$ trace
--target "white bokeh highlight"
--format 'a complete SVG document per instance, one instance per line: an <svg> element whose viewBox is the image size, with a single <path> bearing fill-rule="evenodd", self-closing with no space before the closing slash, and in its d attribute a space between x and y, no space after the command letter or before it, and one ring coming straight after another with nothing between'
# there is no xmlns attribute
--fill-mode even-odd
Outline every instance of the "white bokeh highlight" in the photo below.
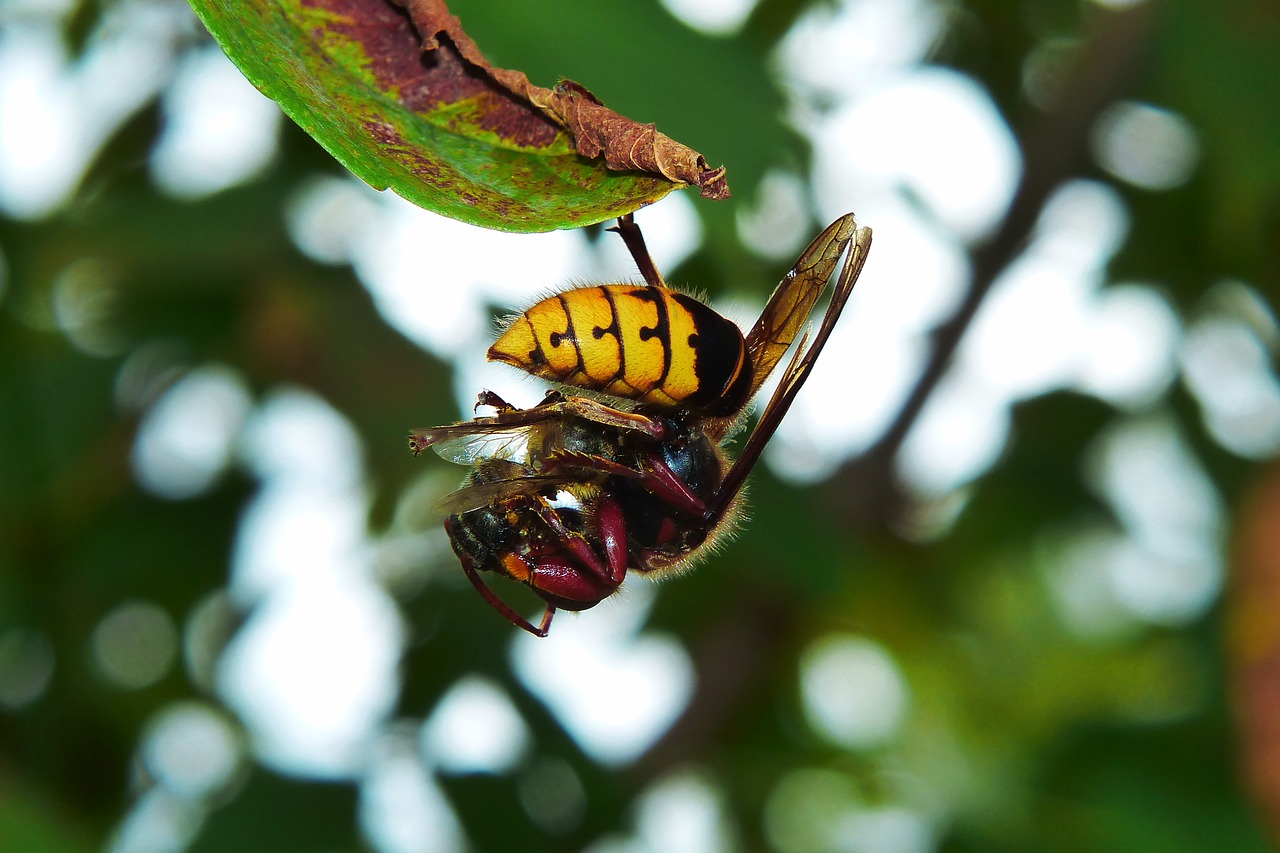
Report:
<svg viewBox="0 0 1280 853"><path fill-rule="evenodd" d="M807 189L800 176L788 172L772 171L763 176L753 205L739 207L737 214L737 227L739 239L748 251L772 260L788 260L795 257L810 239Z"/></svg>
<svg viewBox="0 0 1280 853"><path fill-rule="evenodd" d="M793 90L793 103L802 113L801 122L807 117L805 100L830 98L851 99L880 84L884 78L915 65L924 58L942 31L945 20L943 8L933 0L841 0L837 3L811 5L783 38L776 58L783 84Z"/></svg>
<svg viewBox="0 0 1280 853"><path fill-rule="evenodd" d="M255 410L245 431L242 454L263 485L244 513L233 553L231 595L250 612L247 621L230 643L221 660L217 680L219 694L244 722L259 759L285 772L328 778L351 777L360 767L377 731L394 705L398 684L396 669L403 638L398 609L374 579L371 547L366 535L367 498L358 439L349 423L312 393L282 389Z"/></svg>
<svg viewBox="0 0 1280 853"><path fill-rule="evenodd" d="M991 468L1005 449L1010 435L1012 419L1008 396L990 384L986 376L972 371L956 369L943 378L928 399L917 422L904 443L898 461L898 471L919 495L937 499L965 485Z"/></svg>
<svg viewBox="0 0 1280 853"><path fill-rule="evenodd" d="M1115 190L1095 182L1076 181L1059 188L1045 205L1027 249L996 280L961 342L951 367L904 443L898 466L907 483L922 496L938 497L965 485L989 470L1001 456L1010 435L1012 407L1017 402L1059 389L1082 390L1129 409L1154 401L1171 383L1180 331L1170 308L1154 289L1136 285L1104 290L1105 266L1122 244L1128 228L1128 214Z"/></svg>
<svg viewBox="0 0 1280 853"><path fill-rule="evenodd" d="M457 683L444 694L425 722L421 734L422 751L428 763L442 772L454 774L505 774L515 770L531 747L531 737L527 726L507 695L494 681L471 675Z"/></svg>
<svg viewBox="0 0 1280 853"><path fill-rule="evenodd" d="M1091 141L1095 158L1102 167L1117 177L1141 189L1154 190L1169 190L1186 183L1191 177L1199 161L1200 149L1197 133L1189 121L1177 113L1149 104L1122 101L1107 108L1098 119L1093 129Z"/></svg>
<svg viewBox="0 0 1280 853"><path fill-rule="evenodd" d="M158 785L142 794L109 840L106 849L112 853L180 853L188 848L198 835L205 816L204 809L197 803Z"/></svg>
<svg viewBox="0 0 1280 853"><path fill-rule="evenodd" d="M740 29L756 6L759 0L661 0L663 6L673 15L692 28L709 35L718 36L732 35Z"/></svg>
<svg viewBox="0 0 1280 853"><path fill-rule="evenodd" d="M132 115L157 94L170 76L178 37L191 21L190 11L179 5L128 0L105 8L101 25L91 38L83 55L76 61L67 56L57 22L35 16L8 23L0 34L0 209L17 218L35 219L52 213L70 197L102 143Z"/></svg>
<svg viewBox="0 0 1280 853"><path fill-rule="evenodd" d="M824 199L830 199L851 184L897 188L916 199L953 234L969 241L987 235L1001 220L1020 178L1021 156L1011 131L980 84L952 70L916 69L883 81L881 85L836 110L818 129L815 171L836 177L834 185L816 184Z"/></svg>
<svg viewBox="0 0 1280 853"><path fill-rule="evenodd" d="M685 770L674 773L657 781L639 796L636 803L636 836L646 850L668 853L732 853L739 848L723 805L721 793L713 781L694 771Z"/></svg>
<svg viewBox="0 0 1280 853"><path fill-rule="evenodd" d="M1141 621L1161 625L1180 626L1202 616L1216 600L1223 584L1226 510L1220 495L1183 437L1168 416L1147 416L1121 420L1098 437L1086 460L1086 479L1110 507L1125 532L1122 538L1094 540L1094 547L1103 555L1118 603Z"/></svg>
<svg viewBox="0 0 1280 853"><path fill-rule="evenodd" d="M1145 625L1123 601L1117 588L1115 565L1125 551L1133 549L1133 544L1123 532L1110 525L1098 522L1064 532L1059 542L1049 542L1045 550L1049 557L1043 573L1051 599L1063 624L1079 639L1102 643L1130 639Z"/></svg>
<svg viewBox="0 0 1280 853"><path fill-rule="evenodd" d="M370 761L361 782L359 812L363 832L379 853L465 853L469 848L462 828L448 801L431 771L424 763L409 732L396 726L382 736L370 752Z"/></svg>
<svg viewBox="0 0 1280 853"><path fill-rule="evenodd" d="M1096 295L1093 321L1085 332L1087 339L1083 342L1083 359L1079 365L1076 386L1081 390L1124 409L1141 409L1154 403L1166 393L1176 375L1176 355L1182 332L1178 315L1165 297L1151 287L1137 284L1121 284L1110 287Z"/></svg>
<svg viewBox="0 0 1280 853"><path fill-rule="evenodd" d="M800 662L800 690L806 717L816 732L837 745L852 750L865 750L889 744L895 740L906 720L909 702L909 692L902 672L887 650L872 640L854 635L832 634L820 639L803 652Z"/></svg>
<svg viewBox="0 0 1280 853"><path fill-rule="evenodd" d="M252 407L252 401L247 382L239 372L228 366L213 364L192 370L159 397L144 415L139 425L130 459L135 480L148 492L169 500L191 499L205 493L214 486L230 464L236 441Z"/></svg>
<svg viewBox="0 0 1280 853"><path fill-rule="evenodd" d="M694 677L690 656L674 638L639 632L656 590L643 579L631 579L620 592L582 614L558 613L549 637L540 639L519 631L510 649L513 668L528 690L544 703L588 755L604 765L622 765L634 760L657 740L685 707L692 693Z"/></svg>
<svg viewBox="0 0 1280 853"><path fill-rule="evenodd" d="M162 189L175 196L193 200L244 182L266 169L275 155L282 114L277 104L256 90L216 45L185 53L162 100L166 123L151 156L151 176Z"/></svg>
<svg viewBox="0 0 1280 853"><path fill-rule="evenodd" d="M148 725L140 751L142 761L152 778L174 794L193 800L203 800L214 796L226 787L242 768L244 748L239 732L222 712L200 702L186 701L165 706Z"/></svg>
<svg viewBox="0 0 1280 853"><path fill-rule="evenodd" d="M1271 457L1280 451L1280 381L1275 373L1273 350L1255 324L1225 312L1215 312L1197 320L1189 329L1179 355L1184 383L1199 403L1205 427L1222 446L1243 457L1259 459Z"/></svg>

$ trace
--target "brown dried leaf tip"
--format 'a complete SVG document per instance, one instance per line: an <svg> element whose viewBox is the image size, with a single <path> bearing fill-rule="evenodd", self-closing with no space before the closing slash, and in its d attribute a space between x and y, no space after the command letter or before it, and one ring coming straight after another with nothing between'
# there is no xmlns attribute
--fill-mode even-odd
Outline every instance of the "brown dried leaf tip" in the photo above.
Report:
<svg viewBox="0 0 1280 853"><path fill-rule="evenodd" d="M724 167L711 169L701 154L657 131L654 125L637 122L606 107L584 87L566 79L552 90L532 84L523 72L495 68L489 64L476 44L463 30L459 19L450 13L444 0L408 0L406 8L421 37L424 51L446 49L439 37L443 35L463 59L487 75L515 97L568 131L578 152L589 159L604 155L606 167L616 170L632 170L661 175L669 180L698 186L702 197L719 200L730 196Z"/></svg>

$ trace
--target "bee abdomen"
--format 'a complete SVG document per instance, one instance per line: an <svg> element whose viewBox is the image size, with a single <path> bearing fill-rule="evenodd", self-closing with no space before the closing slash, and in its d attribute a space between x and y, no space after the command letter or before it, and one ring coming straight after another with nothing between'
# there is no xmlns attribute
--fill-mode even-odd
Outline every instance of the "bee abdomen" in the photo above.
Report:
<svg viewBox="0 0 1280 853"><path fill-rule="evenodd" d="M571 386L589 389L658 406L732 411L741 406L751 371L742 334L736 325L700 302L681 293L654 287L614 284L568 290L542 300L517 318L488 351L488 358L506 362L535 375Z"/></svg>

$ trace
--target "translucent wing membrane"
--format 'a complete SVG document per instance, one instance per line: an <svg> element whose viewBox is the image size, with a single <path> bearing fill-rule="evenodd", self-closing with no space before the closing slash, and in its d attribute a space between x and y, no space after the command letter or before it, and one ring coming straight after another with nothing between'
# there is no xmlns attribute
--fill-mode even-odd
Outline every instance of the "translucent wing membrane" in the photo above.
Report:
<svg viewBox="0 0 1280 853"><path fill-rule="evenodd" d="M464 465L473 465L480 461L498 459L515 462L527 462L529 458L529 426L496 431L453 436L430 444L431 449L444 460Z"/></svg>

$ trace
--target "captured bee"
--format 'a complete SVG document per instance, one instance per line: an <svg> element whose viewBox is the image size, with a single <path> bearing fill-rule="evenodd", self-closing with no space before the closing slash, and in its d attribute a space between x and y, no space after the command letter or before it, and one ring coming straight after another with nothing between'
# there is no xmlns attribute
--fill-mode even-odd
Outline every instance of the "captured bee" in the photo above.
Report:
<svg viewBox="0 0 1280 853"><path fill-rule="evenodd" d="M495 408L495 415L410 433L409 444L415 455L430 446L445 459L473 466L462 487L439 502L452 545L468 578L490 605L514 624L545 637L556 609L587 610L618 590L628 570L658 576L688 567L732 531L745 480L803 384L847 302L870 249L871 233L847 214L825 229L802 253L747 334L701 302L669 288L657 270L630 215L620 219L617 228L647 283L584 286L557 293L517 316L488 351L488 359L502 361L559 384L539 405L519 410L491 392L482 392L477 405ZM744 418L747 406L799 335L846 250L831 299L811 342L806 333L736 460L731 460L723 447ZM547 604L538 626L518 614L486 584L479 572L494 572L530 586Z"/></svg>

